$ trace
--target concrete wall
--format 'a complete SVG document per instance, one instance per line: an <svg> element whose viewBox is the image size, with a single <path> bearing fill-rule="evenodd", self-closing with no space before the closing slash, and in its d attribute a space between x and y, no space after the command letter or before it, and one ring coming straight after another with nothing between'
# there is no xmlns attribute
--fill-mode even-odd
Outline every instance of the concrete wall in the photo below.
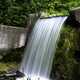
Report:
<svg viewBox="0 0 80 80"><path fill-rule="evenodd" d="M4 49L15 48L21 47L25 45L26 38L27 34L27 29L26 28L12 27L13 26L0 25L0 49Z"/></svg>

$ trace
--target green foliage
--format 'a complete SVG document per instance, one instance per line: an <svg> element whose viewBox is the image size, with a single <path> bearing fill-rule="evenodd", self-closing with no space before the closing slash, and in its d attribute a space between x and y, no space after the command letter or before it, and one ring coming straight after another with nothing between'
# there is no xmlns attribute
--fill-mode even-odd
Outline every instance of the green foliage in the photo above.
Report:
<svg viewBox="0 0 80 80"><path fill-rule="evenodd" d="M54 65L53 65L55 72L56 75L58 72L59 76L59 80L62 80L60 79L65 80L79 80L76 78L74 79L74 77L78 76L80 72L79 71L79 64L74 57L75 52L78 48L79 50L78 40L80 39L79 36L80 31L79 31L76 29L69 26L65 26L62 30L60 40L58 44L55 56L54 61ZM76 70L76 74L75 72Z"/></svg>
<svg viewBox="0 0 80 80"><path fill-rule="evenodd" d="M79 7L80 3L80 1L76 0L72 1L74 0L0 0L0 22L1 24L5 24L9 25L18 26L25 27L27 24L28 15L31 13L36 13L45 12L49 15L67 15L69 14L69 10L75 7Z"/></svg>
<svg viewBox="0 0 80 80"><path fill-rule="evenodd" d="M7 51L6 52L6 56L5 54L1 60L1 62L13 62L20 63L22 59L23 54L22 54L24 51L24 47L20 47L22 48L11 49Z"/></svg>

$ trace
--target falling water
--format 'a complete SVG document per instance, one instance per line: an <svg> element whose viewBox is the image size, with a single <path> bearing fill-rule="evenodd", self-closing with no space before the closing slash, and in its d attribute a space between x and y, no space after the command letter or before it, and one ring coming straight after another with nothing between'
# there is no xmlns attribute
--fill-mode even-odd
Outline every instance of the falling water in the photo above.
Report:
<svg viewBox="0 0 80 80"><path fill-rule="evenodd" d="M67 18L68 17L52 17L54 18L44 19L39 19L36 23L31 36L28 43L25 53L21 66L20 71L25 74L26 78L25 76L26 79L19 79L22 80L27 80L27 78L30 78L30 80L48 80L49 78L49 77L51 70L52 63L56 47L56 44L59 37L61 28L63 23Z"/></svg>

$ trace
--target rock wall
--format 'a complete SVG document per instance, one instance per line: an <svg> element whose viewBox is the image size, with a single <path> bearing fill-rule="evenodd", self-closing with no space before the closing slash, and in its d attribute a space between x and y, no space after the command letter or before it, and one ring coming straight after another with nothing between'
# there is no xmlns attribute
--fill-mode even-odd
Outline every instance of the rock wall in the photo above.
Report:
<svg viewBox="0 0 80 80"><path fill-rule="evenodd" d="M66 21L66 25L67 24L71 26L76 28L80 28L80 8L78 9L74 9L70 11L70 14Z"/></svg>
<svg viewBox="0 0 80 80"><path fill-rule="evenodd" d="M74 12L76 21L78 21L80 24L80 7L79 9L75 9L71 12Z"/></svg>

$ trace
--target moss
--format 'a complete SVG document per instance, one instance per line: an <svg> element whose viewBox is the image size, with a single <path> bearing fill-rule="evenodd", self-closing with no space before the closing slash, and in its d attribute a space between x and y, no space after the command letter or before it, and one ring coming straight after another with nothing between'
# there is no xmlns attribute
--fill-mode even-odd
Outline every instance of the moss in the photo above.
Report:
<svg viewBox="0 0 80 80"><path fill-rule="evenodd" d="M3 71L7 72L11 69L14 69L18 67L17 63L12 63L8 62L8 63L1 62L0 65L0 72L4 72Z"/></svg>

